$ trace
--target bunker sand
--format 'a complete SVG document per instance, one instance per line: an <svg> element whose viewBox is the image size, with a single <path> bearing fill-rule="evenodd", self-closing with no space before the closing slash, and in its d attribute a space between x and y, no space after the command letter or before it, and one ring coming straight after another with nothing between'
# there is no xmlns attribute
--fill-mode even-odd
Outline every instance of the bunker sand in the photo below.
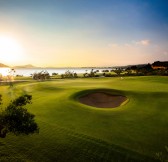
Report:
<svg viewBox="0 0 168 162"><path fill-rule="evenodd" d="M127 100L127 97L120 95L114 95L102 92L94 92L96 93L91 93L81 97L79 99L80 102L87 105L100 108L112 108L120 106L121 104Z"/></svg>

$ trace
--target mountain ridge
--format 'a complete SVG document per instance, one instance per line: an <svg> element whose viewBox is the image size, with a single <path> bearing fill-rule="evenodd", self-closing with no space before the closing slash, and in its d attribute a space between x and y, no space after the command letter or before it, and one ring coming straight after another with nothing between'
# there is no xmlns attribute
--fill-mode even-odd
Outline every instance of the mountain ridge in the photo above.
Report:
<svg viewBox="0 0 168 162"><path fill-rule="evenodd" d="M7 67L5 68L9 67L9 66L2 63L0 63L0 67Z"/></svg>
<svg viewBox="0 0 168 162"><path fill-rule="evenodd" d="M13 66L13 68L40 68L38 67L37 67L31 64L27 64L25 65Z"/></svg>

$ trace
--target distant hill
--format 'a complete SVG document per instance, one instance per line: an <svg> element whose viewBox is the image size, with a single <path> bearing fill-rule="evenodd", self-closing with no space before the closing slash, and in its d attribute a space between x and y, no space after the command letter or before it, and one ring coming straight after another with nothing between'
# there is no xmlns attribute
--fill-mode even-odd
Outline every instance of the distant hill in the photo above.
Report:
<svg viewBox="0 0 168 162"><path fill-rule="evenodd" d="M168 68L168 61L157 61L151 64L151 65L153 69L164 69ZM126 69L134 66L135 67L136 66L138 68L142 68L148 65L149 64L134 64L134 65L120 66L114 68L122 68Z"/></svg>
<svg viewBox="0 0 168 162"><path fill-rule="evenodd" d="M12 68L39 68L30 64L28 64L26 65L15 66Z"/></svg>
<svg viewBox="0 0 168 162"><path fill-rule="evenodd" d="M126 66L129 67L136 66L137 68L141 68L147 65L148 64L138 64L136 65L130 65Z"/></svg>
<svg viewBox="0 0 168 162"><path fill-rule="evenodd" d="M135 67L140 68L146 66L148 64L135 64L133 65L120 66L116 66L112 68L121 68L125 69L129 68L133 66L137 66Z"/></svg>
<svg viewBox="0 0 168 162"><path fill-rule="evenodd" d="M0 63L0 67L10 67L4 64Z"/></svg>

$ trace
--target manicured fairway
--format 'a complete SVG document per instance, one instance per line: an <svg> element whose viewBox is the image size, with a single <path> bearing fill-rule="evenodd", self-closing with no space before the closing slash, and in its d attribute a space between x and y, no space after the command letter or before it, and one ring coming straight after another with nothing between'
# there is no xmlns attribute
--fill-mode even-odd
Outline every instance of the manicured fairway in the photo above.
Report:
<svg viewBox="0 0 168 162"><path fill-rule="evenodd" d="M110 161L145 161L155 161L155 156L157 152L161 152L166 156L165 148L166 144L168 147L168 77L126 77L123 79L115 78L70 79L41 82L37 82L17 83L14 87L4 86L0 86L0 92L3 96L4 106L11 99L25 93L31 94L33 97L33 104L28 107L29 111L36 115L36 120L40 128L40 133L29 136L15 136L9 133L5 139L0 139L0 161L32 161L30 162L42 161L47 162L52 161L67 162L71 161L78 162L89 162L93 161L97 162ZM101 90L109 89L108 92L115 94L120 94L126 96L130 99L126 104L117 108L96 108L85 105L78 102L78 96L89 91Z"/></svg>

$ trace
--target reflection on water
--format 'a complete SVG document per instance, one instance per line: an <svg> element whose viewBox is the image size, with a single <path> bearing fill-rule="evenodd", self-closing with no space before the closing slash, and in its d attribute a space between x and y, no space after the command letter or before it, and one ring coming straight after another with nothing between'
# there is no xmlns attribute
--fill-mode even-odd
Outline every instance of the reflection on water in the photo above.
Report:
<svg viewBox="0 0 168 162"><path fill-rule="evenodd" d="M18 69L15 69L15 75L18 75L29 76L34 73L44 71L42 70L47 71L51 76L52 74L53 73L63 74L68 70L72 72L74 72L78 74L83 73L90 72L92 68L29 68L31 69L27 68L22 68ZM112 70L112 68L94 68L94 70L99 70L101 72L103 70Z"/></svg>
<svg viewBox="0 0 168 162"><path fill-rule="evenodd" d="M31 74L43 71L47 71L51 76L52 74L53 73L63 74L68 70L75 73L79 74L89 72L93 69L91 68L21 68L17 69L5 68L0 68L0 76L6 76L11 75L11 76L15 75L14 76L18 75L25 76L31 76ZM111 70L114 68L93 68L95 72L96 71L102 72L102 70Z"/></svg>

